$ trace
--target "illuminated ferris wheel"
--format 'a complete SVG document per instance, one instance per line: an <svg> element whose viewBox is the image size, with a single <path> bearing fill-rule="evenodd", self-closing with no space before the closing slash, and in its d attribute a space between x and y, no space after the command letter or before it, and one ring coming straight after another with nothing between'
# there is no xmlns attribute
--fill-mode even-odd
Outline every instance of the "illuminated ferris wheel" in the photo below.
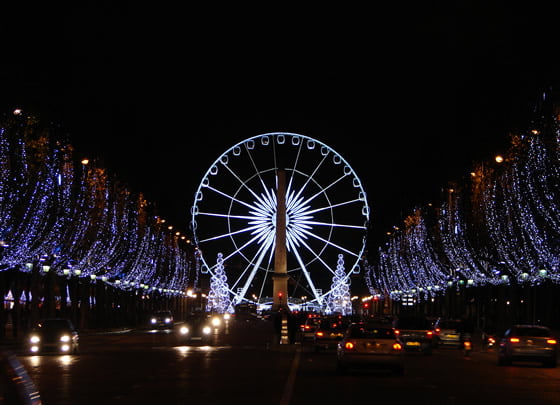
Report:
<svg viewBox="0 0 560 405"><path fill-rule="evenodd" d="M291 298L304 299L307 305L322 306L331 290L333 278L342 254L344 258L346 279L359 270L359 263L364 251L370 209L361 181L345 159L328 146L307 136L291 133L267 133L246 139L227 150L208 169L198 187L191 210L191 226L195 242L200 252L202 273L217 274L217 256L221 257L219 272L229 291L234 305L243 302L263 302L272 292L276 232L277 192L277 175L279 167L284 169L286 188L286 235L288 291Z"/></svg>

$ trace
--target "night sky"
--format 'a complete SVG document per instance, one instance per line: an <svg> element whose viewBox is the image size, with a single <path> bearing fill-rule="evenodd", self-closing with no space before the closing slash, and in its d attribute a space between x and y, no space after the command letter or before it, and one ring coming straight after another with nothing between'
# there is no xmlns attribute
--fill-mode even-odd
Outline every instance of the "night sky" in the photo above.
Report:
<svg viewBox="0 0 560 405"><path fill-rule="evenodd" d="M79 153L96 159L135 191L143 192L165 218L188 234L189 209L203 174L225 150L244 139L267 132L293 132L312 137L330 146L349 162L364 184L372 210L369 249L374 251L392 225L400 225L415 205L436 200L446 183L467 175L474 161L486 160L507 148L509 131L528 126L543 91L558 82L558 64L554 57L552 27L544 13L538 16L501 7L478 9L459 2L451 11L431 5L421 10L274 10L252 10L252 16L239 20L225 10L218 16L209 11L140 10L136 7L91 6L65 11L60 24L47 24L27 41L13 41L3 54L0 101L2 113L19 106L65 128Z"/></svg>

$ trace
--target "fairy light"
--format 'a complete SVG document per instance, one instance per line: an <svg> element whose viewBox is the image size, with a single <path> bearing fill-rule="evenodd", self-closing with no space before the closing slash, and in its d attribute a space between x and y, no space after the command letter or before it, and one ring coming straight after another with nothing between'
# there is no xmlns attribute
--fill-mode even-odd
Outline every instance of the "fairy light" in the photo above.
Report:
<svg viewBox="0 0 560 405"><path fill-rule="evenodd" d="M168 294L177 294L184 290L195 272L191 257L176 235L148 220L149 205L141 195L134 197L128 190L120 188L109 179L104 169L96 166L94 161L82 160L80 165L74 166L73 148L50 138L50 133L27 127L31 121L20 122L15 120L2 122L0 129L0 239L3 243L0 258L0 271L12 268L28 273L36 269L47 269L68 277L82 277L111 284L120 288L142 285L150 287L146 291L153 291L156 286L165 286Z"/></svg>

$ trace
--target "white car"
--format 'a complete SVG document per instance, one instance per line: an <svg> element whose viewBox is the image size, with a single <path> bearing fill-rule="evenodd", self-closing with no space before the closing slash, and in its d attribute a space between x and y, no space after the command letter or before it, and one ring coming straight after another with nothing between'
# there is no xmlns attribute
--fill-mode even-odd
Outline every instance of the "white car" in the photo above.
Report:
<svg viewBox="0 0 560 405"><path fill-rule="evenodd" d="M387 368L398 374L403 374L404 370L404 346L394 328L389 324L355 323L348 328L344 336L337 346L337 372L343 373L350 369L360 369Z"/></svg>

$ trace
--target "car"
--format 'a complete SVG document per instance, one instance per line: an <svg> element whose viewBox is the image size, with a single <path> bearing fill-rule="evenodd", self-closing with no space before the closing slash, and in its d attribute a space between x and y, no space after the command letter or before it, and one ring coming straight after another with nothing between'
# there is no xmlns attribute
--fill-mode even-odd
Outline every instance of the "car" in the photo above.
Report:
<svg viewBox="0 0 560 405"><path fill-rule="evenodd" d="M326 318L321 320L317 325L314 336L314 347L315 351L336 349L339 341L343 338L345 332L348 327L348 324L344 318L334 317L336 318Z"/></svg>
<svg viewBox="0 0 560 405"><path fill-rule="evenodd" d="M557 339L552 333L550 328L542 325L528 324L515 324L506 330L498 345L498 365L510 365L516 361L521 361L540 362L546 367L556 367L557 361Z"/></svg>
<svg viewBox="0 0 560 405"><path fill-rule="evenodd" d="M434 325L435 338L438 346L447 347L451 347L460 348L463 346L462 335L463 325L461 319L437 319Z"/></svg>
<svg viewBox="0 0 560 405"><path fill-rule="evenodd" d="M322 316L315 314L308 314L308 315L303 324L300 328L300 333L302 342L315 342L315 333L323 318Z"/></svg>
<svg viewBox="0 0 560 405"><path fill-rule="evenodd" d="M387 368L398 374L403 374L404 370L404 346L395 330L390 324L386 323L379 324L375 323L360 323L352 323L347 329L342 339L338 342L337 351L336 369L338 373L344 373L350 369L362 369Z"/></svg>
<svg viewBox="0 0 560 405"><path fill-rule="evenodd" d="M178 326L178 331L179 337L182 342L197 342L205 344L209 344L213 342L216 336L219 334L223 327L224 321L223 317L216 315L211 315L204 312L190 314L185 320L185 321Z"/></svg>
<svg viewBox="0 0 560 405"><path fill-rule="evenodd" d="M432 350L435 344L434 341L434 332L432 324L427 317L417 314L402 314L394 322L395 331L399 336L400 340L404 345L404 350L408 352L420 352L427 355L432 354Z"/></svg>
<svg viewBox="0 0 560 405"><path fill-rule="evenodd" d="M154 328L161 329L172 329L174 322L172 311L168 310L159 310L154 312L150 316L149 321L149 325Z"/></svg>
<svg viewBox="0 0 560 405"><path fill-rule="evenodd" d="M27 338L27 343L28 351L35 354L50 352L68 354L77 354L79 351L79 333L70 320L62 318L47 318L37 322L32 329Z"/></svg>

